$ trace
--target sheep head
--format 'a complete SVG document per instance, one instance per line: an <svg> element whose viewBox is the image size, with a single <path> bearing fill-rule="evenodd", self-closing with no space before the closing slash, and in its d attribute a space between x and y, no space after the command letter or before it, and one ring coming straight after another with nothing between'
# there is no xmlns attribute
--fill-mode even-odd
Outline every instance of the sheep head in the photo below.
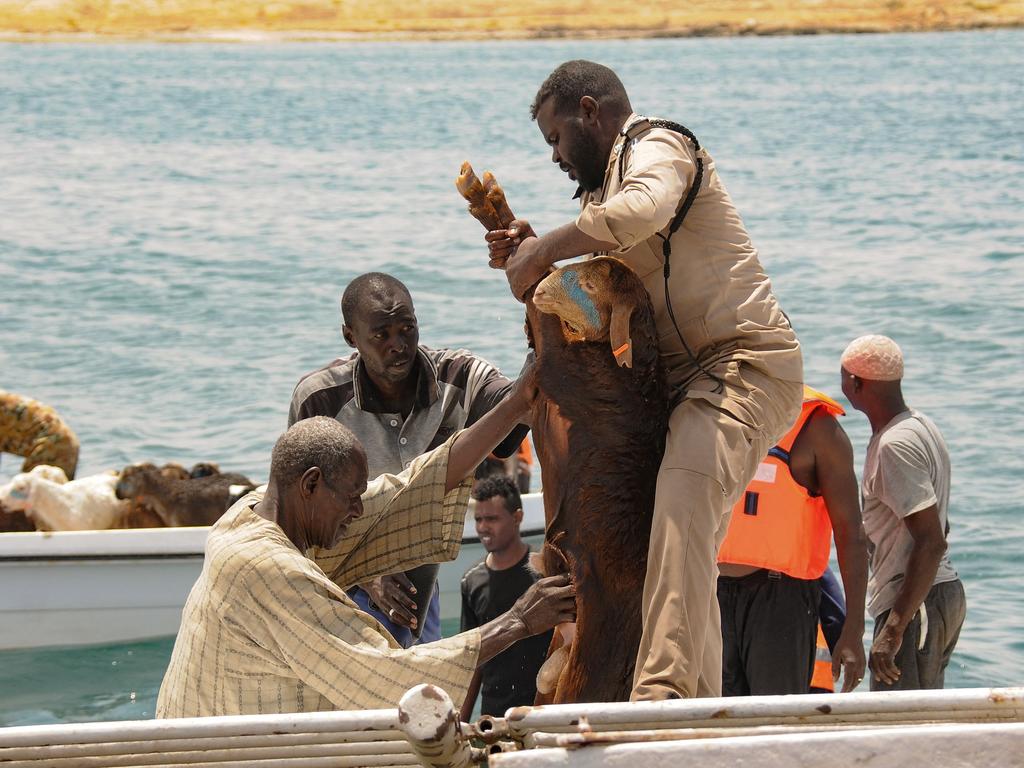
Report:
<svg viewBox="0 0 1024 768"><path fill-rule="evenodd" d="M27 473L19 473L0 489L0 503L6 510L23 512L28 508L33 476Z"/></svg>
<svg viewBox="0 0 1024 768"><path fill-rule="evenodd" d="M647 297L641 282L627 265L613 257L598 257L585 261L571 264L557 269L542 280L535 289L533 296L534 305L541 312L556 315L561 321L564 338L570 342L593 341L608 341L617 364L624 367L632 367L633 358L630 334L630 320L640 301Z"/></svg>
<svg viewBox="0 0 1024 768"><path fill-rule="evenodd" d="M187 476L192 479L216 475L221 473L219 465L213 462L200 462L193 465Z"/></svg>
<svg viewBox="0 0 1024 768"><path fill-rule="evenodd" d="M174 462L169 462L164 464L159 468L159 472L162 477L166 478L182 480L190 478L189 471L181 464Z"/></svg>
<svg viewBox="0 0 1024 768"><path fill-rule="evenodd" d="M144 490L148 483L149 475L162 471L151 463L139 463L125 467L121 472L115 488L115 494L118 499L136 499Z"/></svg>
<svg viewBox="0 0 1024 768"><path fill-rule="evenodd" d="M17 474L12 478L10 482L0 488L0 504L10 512L18 511L25 512L31 504L30 498L33 484L39 480L43 480L60 485L66 484L68 480L66 473L61 468L49 465L38 465L30 471Z"/></svg>

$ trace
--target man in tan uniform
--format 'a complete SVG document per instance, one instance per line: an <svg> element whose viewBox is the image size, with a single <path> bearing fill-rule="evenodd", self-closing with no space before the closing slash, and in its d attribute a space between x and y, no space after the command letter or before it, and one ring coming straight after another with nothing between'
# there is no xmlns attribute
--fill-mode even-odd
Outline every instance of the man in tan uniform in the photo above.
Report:
<svg viewBox="0 0 1024 768"><path fill-rule="evenodd" d="M361 446L348 429L328 416L300 420L278 440L272 456L270 481L265 493L255 492L242 498L211 528L201 575L189 595L170 662L158 696L156 717L181 717L393 707L406 690L423 681L440 686L461 704L475 669L514 642L575 618L573 589L564 576L539 581L507 612L478 629L404 650L374 617L359 609L343 588L359 581L427 562L453 559L459 550L472 470L517 423L526 410L528 397L519 385L509 397L473 425L417 459L398 475L383 475L367 484L367 458Z"/></svg>
<svg viewBox="0 0 1024 768"><path fill-rule="evenodd" d="M661 356L674 397L665 454L659 472L644 599L644 628L634 680L634 700L720 695L721 688L721 635L716 590L716 554L727 528L731 508L751 479L759 462L794 421L801 405L802 360L798 340L774 296L751 241L709 155L686 130L671 130L634 113L622 83L610 69L588 61L570 61L555 69L539 90L531 110L557 163L580 187L582 211L578 218L538 238L525 220L486 235L493 267L504 268L515 296L519 299L559 260L590 254L612 253L630 265L644 281L654 305Z"/></svg>

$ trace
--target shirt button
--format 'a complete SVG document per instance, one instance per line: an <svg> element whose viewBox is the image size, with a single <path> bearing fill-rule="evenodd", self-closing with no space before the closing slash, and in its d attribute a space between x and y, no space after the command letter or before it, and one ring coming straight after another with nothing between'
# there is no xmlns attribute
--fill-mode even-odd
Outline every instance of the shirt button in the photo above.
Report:
<svg viewBox="0 0 1024 768"><path fill-rule="evenodd" d="M392 419L390 423L391 426L394 427L398 426L398 421L394 419Z"/></svg>
<svg viewBox="0 0 1024 768"><path fill-rule="evenodd" d="M402 437L399 442L400 442L401 445L406 445L408 441L408 439L404 437Z"/></svg>

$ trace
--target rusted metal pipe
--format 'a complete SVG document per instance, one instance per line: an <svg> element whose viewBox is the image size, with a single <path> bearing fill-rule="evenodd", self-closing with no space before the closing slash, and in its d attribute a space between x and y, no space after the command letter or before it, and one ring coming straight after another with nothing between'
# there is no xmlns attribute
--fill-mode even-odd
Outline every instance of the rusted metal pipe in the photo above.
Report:
<svg viewBox="0 0 1024 768"><path fill-rule="evenodd" d="M418 757L422 765L428 768L466 768L472 763L472 754L469 743L463 736L459 714L447 693L438 687L428 684L421 684L407 691L400 700L398 708L399 723L413 751Z"/></svg>
<svg viewBox="0 0 1024 768"><path fill-rule="evenodd" d="M489 715L483 715L474 723L469 725L468 734L472 737L480 740L487 744L492 744L504 739L510 738L511 732L508 722L504 718L500 718Z"/></svg>
<svg viewBox="0 0 1024 768"><path fill-rule="evenodd" d="M551 747L572 748L584 746L647 742L730 738L742 736L759 736L801 733L834 732L854 729L903 727L899 724L831 724L827 725L790 725L743 727L703 728L671 728L652 730L607 731L575 733L553 732L535 732L524 738L524 748L547 748Z"/></svg>

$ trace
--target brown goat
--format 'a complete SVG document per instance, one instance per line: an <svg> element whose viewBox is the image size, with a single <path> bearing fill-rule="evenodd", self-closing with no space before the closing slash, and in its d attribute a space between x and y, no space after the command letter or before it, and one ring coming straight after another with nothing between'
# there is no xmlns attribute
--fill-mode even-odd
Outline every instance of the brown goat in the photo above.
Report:
<svg viewBox="0 0 1024 768"><path fill-rule="evenodd" d="M113 527L123 529L156 528L166 527L163 518L150 506L137 500L133 499L128 509L116 523ZM159 468L159 472L163 477L179 479L184 479L190 476L189 470L176 462L167 462ZM132 466L144 466L156 469L155 465L149 464L140 464Z"/></svg>
<svg viewBox="0 0 1024 768"><path fill-rule="evenodd" d="M542 471L546 521L545 574L570 572L577 589L576 635L552 696L555 703L583 701L619 701L628 700L642 627L641 608L657 472L662 456L669 412L650 299L641 281L628 266L613 258L603 257L563 267L542 280L527 303L527 323L536 355L538 395L532 410L534 441ZM562 642L557 632L551 650Z"/></svg>
<svg viewBox="0 0 1024 768"><path fill-rule="evenodd" d="M36 527L32 520L28 518L24 512L19 510L8 510L0 503L0 533L7 532L20 532L35 531Z"/></svg>
<svg viewBox="0 0 1024 768"><path fill-rule="evenodd" d="M116 496L121 499L131 499L152 509L161 519L165 525L170 527L210 525L218 519L239 496L256 486L243 475L232 473L221 473L193 478L168 476L150 463L128 466L123 470L115 489Z"/></svg>

